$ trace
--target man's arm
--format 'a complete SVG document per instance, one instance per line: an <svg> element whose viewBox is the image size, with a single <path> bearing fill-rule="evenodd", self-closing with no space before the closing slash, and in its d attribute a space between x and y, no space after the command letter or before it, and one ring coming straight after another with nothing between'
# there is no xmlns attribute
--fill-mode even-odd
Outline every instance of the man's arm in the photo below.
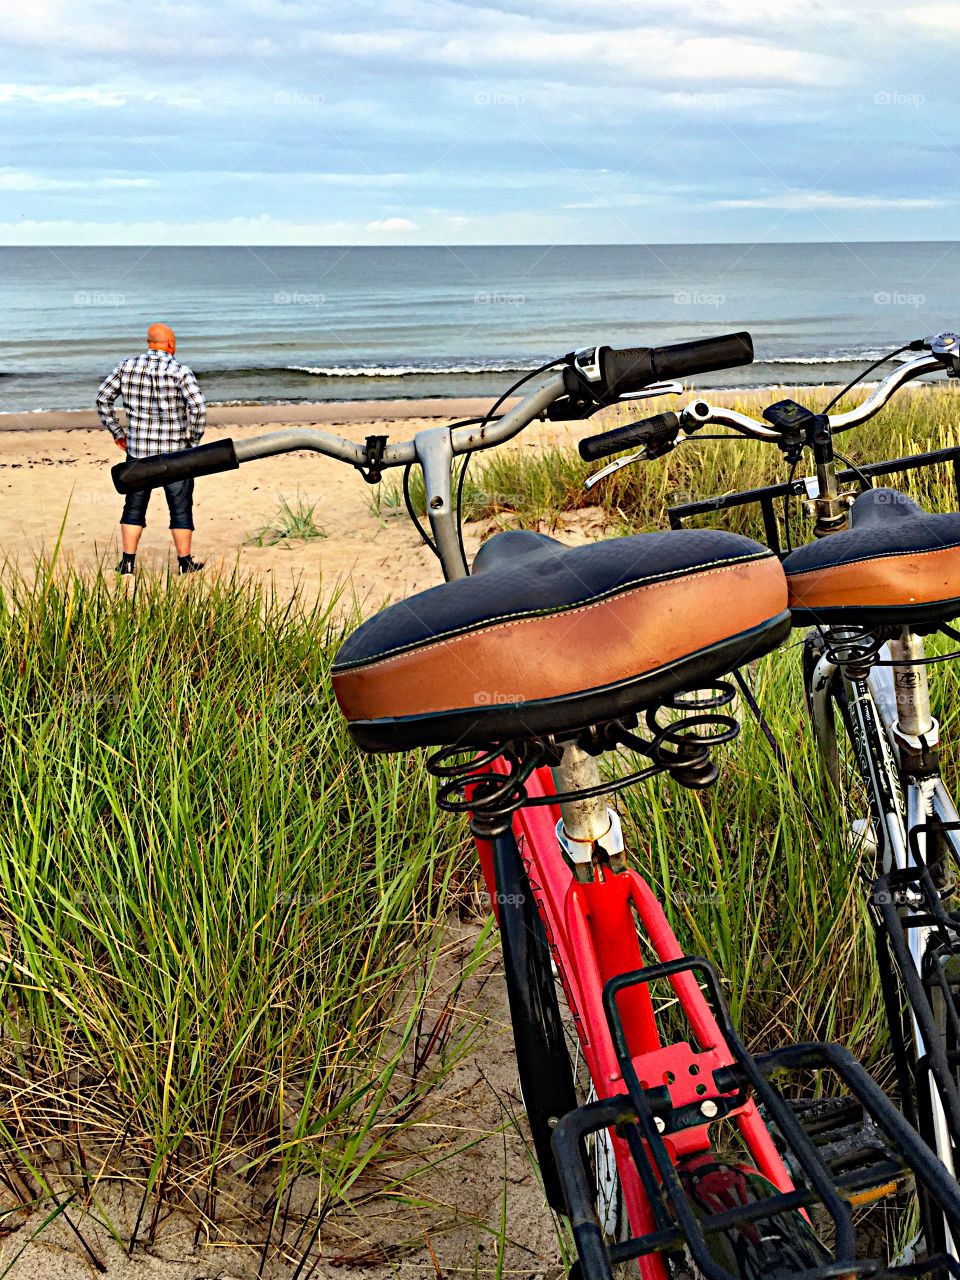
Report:
<svg viewBox="0 0 960 1280"><path fill-rule="evenodd" d="M102 425L111 432L115 440L119 442L124 439L124 432L118 420L114 405L121 392L121 377L122 365L118 365L99 387L96 399L96 408Z"/></svg>
<svg viewBox="0 0 960 1280"><path fill-rule="evenodd" d="M187 414L190 438L193 445L199 444L204 433L206 417L206 404L194 374L188 367L182 365L181 390Z"/></svg>

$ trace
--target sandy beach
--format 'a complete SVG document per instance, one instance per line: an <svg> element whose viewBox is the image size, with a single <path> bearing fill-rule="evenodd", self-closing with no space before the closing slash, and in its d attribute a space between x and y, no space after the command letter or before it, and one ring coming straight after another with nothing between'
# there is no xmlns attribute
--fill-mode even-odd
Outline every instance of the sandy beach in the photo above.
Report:
<svg viewBox="0 0 960 1280"><path fill-rule="evenodd" d="M368 608L439 582L436 562L403 513L377 507L377 490L350 467L314 453L294 453L243 465L239 470L198 480L196 492L194 553L213 573L234 570L264 578L284 594L299 588L308 599L342 590ZM123 502L111 482L110 468L123 458L93 413L0 415L0 539L6 559L29 569L38 554L51 551L62 531L62 557L79 567L114 566L118 557L118 522ZM372 433L387 434L391 440L409 439L421 428L475 415L489 407L489 401L443 400L211 408L205 441L226 437L244 439L286 426L317 425L359 442ZM273 521L283 503L315 505L314 519L326 537L271 546L249 545L256 532ZM164 498L161 491L152 497L137 564L148 572L175 566ZM580 434L603 429L601 414L586 425L533 423L510 447L535 450L550 444L574 443ZM467 530L467 553L473 555L485 530Z"/></svg>

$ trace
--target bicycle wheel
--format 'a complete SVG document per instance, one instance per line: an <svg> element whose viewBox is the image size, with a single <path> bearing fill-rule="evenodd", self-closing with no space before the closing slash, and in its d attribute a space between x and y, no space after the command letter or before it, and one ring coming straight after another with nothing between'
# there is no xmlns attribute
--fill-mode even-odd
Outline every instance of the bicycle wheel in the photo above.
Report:
<svg viewBox="0 0 960 1280"><path fill-rule="evenodd" d="M494 862L498 894L501 944L522 1097L548 1202L559 1215L565 1215L565 1206L551 1144L557 1119L596 1097L552 961L549 944L511 831L494 840ZM628 1229L612 1142L605 1132L592 1141L589 1153L596 1187L596 1212L606 1237L611 1242L625 1238Z"/></svg>
<svg viewBox="0 0 960 1280"><path fill-rule="evenodd" d="M838 670L833 672L828 684L818 686L818 665L825 649L820 632L808 633L803 650L804 693L820 757L821 771L836 799L849 843L861 853L862 877L867 887L897 864L896 844L903 841L905 783L889 743L870 687L862 683L856 709L851 702L850 691ZM933 1101L926 1074L918 1069L915 1035L906 988L888 943L882 905L870 894L869 915L874 931L877 961L901 1108L931 1147L937 1149ZM891 1257L906 1257L916 1240L916 1213L911 1197L898 1196L896 1203L880 1202L867 1211L873 1236L882 1237ZM942 1039L948 1033L945 1011L933 1000L930 1005ZM931 840L930 850L935 860L942 860L940 842Z"/></svg>
<svg viewBox="0 0 960 1280"><path fill-rule="evenodd" d="M820 632L811 632L806 636L803 651L803 681L805 702L816 742L822 776L838 802L843 819L847 839L853 847L862 849L869 863L869 873L879 874L883 828L882 817L864 779L864 770L870 768L864 754L871 744L877 752L890 754L884 742L866 743L855 722L842 676L836 670L826 683L817 670L825 648Z"/></svg>
<svg viewBox="0 0 960 1280"><path fill-rule="evenodd" d="M788 1280L798 1274L830 1262L831 1256L808 1221L797 1210L766 1217L759 1223L735 1226L707 1237L708 1250L712 1261L740 1280ZM689 1158L678 1165L677 1173L698 1219L732 1207L760 1202L778 1195L776 1188L753 1167L720 1158L711 1152ZM689 1253L684 1261L670 1262L673 1280L700 1280L701 1273L689 1259Z"/></svg>

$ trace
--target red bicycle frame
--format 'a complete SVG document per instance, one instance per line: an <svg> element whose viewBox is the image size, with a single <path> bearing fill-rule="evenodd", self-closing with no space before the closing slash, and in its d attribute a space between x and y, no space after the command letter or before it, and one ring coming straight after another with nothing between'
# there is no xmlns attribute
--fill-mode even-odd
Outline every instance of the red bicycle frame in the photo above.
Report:
<svg viewBox="0 0 960 1280"><path fill-rule="evenodd" d="M603 1006L603 986L613 977L638 970L649 964L682 958L684 954L651 887L632 869L587 883L577 881L560 851L555 830L561 814L556 803L522 808L514 815L513 829L530 888L540 916L598 1099L626 1093ZM734 1062L704 995L692 974L679 973L670 979L675 997L700 1047L694 1049L688 1041L663 1044L650 990L641 983L623 992L618 1005L631 1056L642 1086L667 1085L674 1107L698 1103L714 1070ZM756 1168L780 1190L789 1191L794 1186L754 1103L751 1099L732 1112ZM626 1142L611 1133L624 1200L633 1233L641 1236L655 1227L652 1213ZM711 1149L707 1123L669 1136L666 1143L674 1161ZM498 903L492 844L478 837L476 844L491 903ZM524 786L531 800L556 794L550 770L544 766L529 777ZM638 1259L642 1280L669 1280L666 1266L659 1254ZM509 769L500 759L489 768L504 775Z"/></svg>

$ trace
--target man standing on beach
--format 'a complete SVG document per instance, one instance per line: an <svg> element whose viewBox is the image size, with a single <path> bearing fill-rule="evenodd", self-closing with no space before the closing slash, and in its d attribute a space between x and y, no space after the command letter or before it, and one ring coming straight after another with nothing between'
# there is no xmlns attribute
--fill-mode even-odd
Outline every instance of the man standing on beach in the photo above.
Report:
<svg viewBox="0 0 960 1280"><path fill-rule="evenodd" d="M175 360L176 336L166 324L154 323L147 331L148 350L121 362L103 382L97 393L96 406L101 422L132 460L192 447L200 442L205 427L206 405L192 370ZM198 571L204 566L191 556L193 526L193 478L163 485L170 515L170 526L181 575ZM146 522L145 518L151 490L127 494L121 518L122 558L117 571L122 575L133 575L137 548ZM113 405L121 395L127 414L127 431L121 428Z"/></svg>

